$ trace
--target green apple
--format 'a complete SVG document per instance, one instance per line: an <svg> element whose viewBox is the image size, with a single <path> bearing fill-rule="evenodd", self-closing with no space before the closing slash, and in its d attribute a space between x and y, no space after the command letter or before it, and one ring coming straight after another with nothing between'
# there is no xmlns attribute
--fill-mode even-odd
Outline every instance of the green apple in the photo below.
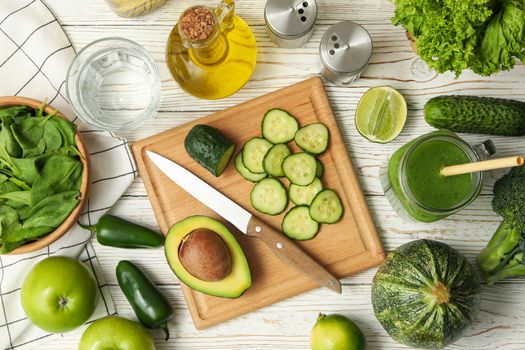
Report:
<svg viewBox="0 0 525 350"><path fill-rule="evenodd" d="M97 287L94 277L85 265L73 258L61 256L47 258L36 264L29 273L22 286L21 293L21 300L24 311L33 324L47 332L56 333L64 333L72 330L84 324L94 312L97 302Z"/></svg>
<svg viewBox="0 0 525 350"><path fill-rule="evenodd" d="M81 337L78 350L106 350L110 349L119 350L156 350L155 344L153 339L146 329L140 324L118 316L111 316L98 320L88 327Z"/></svg>

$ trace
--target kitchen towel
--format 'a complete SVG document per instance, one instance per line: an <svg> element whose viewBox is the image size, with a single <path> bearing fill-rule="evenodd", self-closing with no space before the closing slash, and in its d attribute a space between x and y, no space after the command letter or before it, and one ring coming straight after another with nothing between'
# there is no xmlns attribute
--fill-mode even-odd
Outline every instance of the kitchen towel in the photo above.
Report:
<svg viewBox="0 0 525 350"><path fill-rule="evenodd" d="M65 97L65 79L68 67L75 55L74 48L54 15L42 0L0 0L0 96L8 96L15 95L44 100L70 118L77 124L90 153L91 181L89 198L80 218L81 223L95 224L100 216L110 209L132 182L136 174L136 170L127 143L108 132L91 130L76 118ZM100 293L98 306L90 321L116 313L108 288L105 283L92 245L89 240L90 234L76 225L60 239L44 249L24 255L0 256L0 349L32 349L43 343L62 336L47 333L32 325L25 315L20 302L20 287L27 272L39 261L49 256L62 255L77 257L91 269L96 277Z"/></svg>

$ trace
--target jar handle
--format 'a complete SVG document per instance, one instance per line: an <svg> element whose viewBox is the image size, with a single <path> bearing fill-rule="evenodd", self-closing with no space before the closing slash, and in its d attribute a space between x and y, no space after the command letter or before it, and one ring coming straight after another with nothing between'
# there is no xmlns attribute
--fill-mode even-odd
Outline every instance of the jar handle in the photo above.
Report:
<svg viewBox="0 0 525 350"><path fill-rule="evenodd" d="M494 144L491 140L487 140L482 143L474 146L473 145L473 149L479 158L480 161L488 158L492 155L496 153L496 148Z"/></svg>
<svg viewBox="0 0 525 350"><path fill-rule="evenodd" d="M216 17L217 15L218 23L225 29L231 29L233 25L233 19L235 12L235 0L223 0L217 7L215 10Z"/></svg>

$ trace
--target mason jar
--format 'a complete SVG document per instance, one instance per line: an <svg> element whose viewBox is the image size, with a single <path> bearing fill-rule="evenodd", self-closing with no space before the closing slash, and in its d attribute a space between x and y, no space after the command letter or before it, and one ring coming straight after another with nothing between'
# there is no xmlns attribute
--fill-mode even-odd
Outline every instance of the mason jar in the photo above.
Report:
<svg viewBox="0 0 525 350"><path fill-rule="evenodd" d="M478 197L482 186L482 172L444 177L439 171L446 166L481 161L495 153L495 147L490 140L475 146L471 146L452 132L440 130L421 136L399 148L389 159L382 181L385 194L394 208L402 218L423 222L433 222L446 217L466 207Z"/></svg>

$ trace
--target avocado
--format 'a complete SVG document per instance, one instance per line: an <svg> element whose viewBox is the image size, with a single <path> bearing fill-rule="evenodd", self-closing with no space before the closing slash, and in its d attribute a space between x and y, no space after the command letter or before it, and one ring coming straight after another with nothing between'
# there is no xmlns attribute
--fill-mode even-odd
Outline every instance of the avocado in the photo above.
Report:
<svg viewBox="0 0 525 350"><path fill-rule="evenodd" d="M213 296L229 298L239 298L252 284L249 266L243 251L233 234L221 223L207 216L190 216L174 224L170 229L166 238L165 245L165 254L169 265L180 281L196 291ZM202 271L203 266L195 267L187 269L181 260L180 255L181 249L193 232L201 232L203 231L210 231L216 234L225 244L229 251L229 256L231 260L231 266L226 277L216 281L206 281L197 277L188 270ZM193 261L198 261L205 262L207 259L193 259ZM208 254L211 252L202 252L202 254ZM210 270L214 267L210 265ZM200 246L206 247L206 244Z"/></svg>

